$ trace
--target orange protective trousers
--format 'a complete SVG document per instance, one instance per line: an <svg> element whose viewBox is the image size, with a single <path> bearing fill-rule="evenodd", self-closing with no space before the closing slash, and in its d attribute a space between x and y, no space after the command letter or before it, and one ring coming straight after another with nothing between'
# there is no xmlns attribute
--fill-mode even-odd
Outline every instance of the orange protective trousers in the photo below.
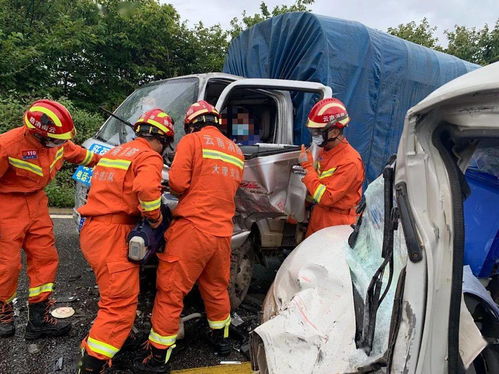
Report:
<svg viewBox="0 0 499 374"><path fill-rule="evenodd" d="M43 190L30 193L0 193L0 302L11 302L16 295L19 274L22 267L21 262L21 248L25 251L27 259L27 272L29 280L29 303L35 303L46 300L52 292L58 264L58 255L55 245L53 226L48 210L48 200Z"/></svg>
<svg viewBox="0 0 499 374"><path fill-rule="evenodd" d="M228 287L230 275L230 237L219 237L207 234L197 229L192 223L185 219L177 219L167 231L167 249L165 253L158 254L159 262L157 273L157 292L152 317L152 329L149 339L152 345L160 349L166 348L174 344L179 325L179 320L183 307L183 299L197 281L211 328L225 328L230 320L230 302L228 292Z"/></svg>
<svg viewBox="0 0 499 374"><path fill-rule="evenodd" d="M82 343L91 355L102 360L109 360L118 352L129 335L135 319L139 290L139 265L132 263L127 259L128 247L126 240L129 233L135 225L100 221L88 217L80 233L80 245L84 256L94 271L101 298L98 303L99 309L97 316L87 338Z"/></svg>

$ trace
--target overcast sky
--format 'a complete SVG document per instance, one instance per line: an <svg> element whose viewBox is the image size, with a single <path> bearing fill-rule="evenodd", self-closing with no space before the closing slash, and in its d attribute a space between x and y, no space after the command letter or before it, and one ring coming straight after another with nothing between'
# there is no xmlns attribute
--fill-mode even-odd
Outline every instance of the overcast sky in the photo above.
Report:
<svg viewBox="0 0 499 374"><path fill-rule="evenodd" d="M499 17L499 0L340 0L317 0L311 7L314 13L362 22L365 25L385 31L389 27L412 21L418 21L425 17L429 20L430 24L438 27L438 35L441 43L446 44L442 32L447 29L453 29L455 24L481 27L486 23L493 26ZM177 10L183 19L193 24L201 20L207 27L219 23L225 28L228 28L233 17L239 17L245 9L250 16L259 10L260 0L161 0L162 3L171 3ZM287 4L293 4L295 0L265 0L266 4L271 8L276 5Z"/></svg>

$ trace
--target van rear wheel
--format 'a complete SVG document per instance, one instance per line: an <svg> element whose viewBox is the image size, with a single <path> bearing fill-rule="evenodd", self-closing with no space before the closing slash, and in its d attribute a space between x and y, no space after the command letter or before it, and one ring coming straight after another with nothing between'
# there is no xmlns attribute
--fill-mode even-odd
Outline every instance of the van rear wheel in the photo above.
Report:
<svg viewBox="0 0 499 374"><path fill-rule="evenodd" d="M253 249L251 237L249 237L241 246L232 250L231 261L231 273L230 278L229 293L231 305L231 309L234 310L238 308L246 296L250 286L252 277L255 260L255 254Z"/></svg>

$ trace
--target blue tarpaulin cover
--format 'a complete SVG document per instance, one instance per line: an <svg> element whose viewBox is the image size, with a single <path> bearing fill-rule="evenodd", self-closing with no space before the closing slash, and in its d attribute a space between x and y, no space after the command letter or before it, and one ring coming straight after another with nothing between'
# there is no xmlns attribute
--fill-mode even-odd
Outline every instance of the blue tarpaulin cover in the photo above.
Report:
<svg viewBox="0 0 499 374"><path fill-rule="evenodd" d="M367 182L373 181L381 172L390 155L396 153L407 110L443 84L478 67L455 57L426 48L352 21L306 13L288 13L260 23L245 31L231 43L224 65L224 72L251 78L274 78L320 82L331 87L334 95L345 103L352 121L346 131L346 135L352 145L360 152L366 167ZM294 144L309 143L310 137L304 125L308 112L314 103L314 98L309 94L297 93L292 95L296 110L294 128Z"/></svg>

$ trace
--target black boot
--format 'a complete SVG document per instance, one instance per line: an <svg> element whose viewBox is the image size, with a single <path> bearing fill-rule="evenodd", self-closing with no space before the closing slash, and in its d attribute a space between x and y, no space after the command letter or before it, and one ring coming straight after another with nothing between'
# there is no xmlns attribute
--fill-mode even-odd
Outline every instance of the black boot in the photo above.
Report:
<svg viewBox="0 0 499 374"><path fill-rule="evenodd" d="M26 330L25 339L30 340L46 336L60 336L68 334L71 328L71 323L60 321L51 316L50 312L50 308L55 302L46 300L38 303L29 304L29 318Z"/></svg>
<svg viewBox="0 0 499 374"><path fill-rule="evenodd" d="M107 360L101 360L92 356L88 355L86 351L85 351L78 365L78 374L86 374L93 373L97 374L104 373L104 371L107 366Z"/></svg>
<svg viewBox="0 0 499 374"><path fill-rule="evenodd" d="M146 340L147 342L147 335L136 333L132 330L126 340L123 344L120 350L120 352L129 352L138 351L141 347Z"/></svg>
<svg viewBox="0 0 499 374"><path fill-rule="evenodd" d="M226 335L225 330L228 330L228 326L221 329L212 329L208 334L208 340L214 348L217 355L222 356L228 356L231 352L231 344L228 338L228 331Z"/></svg>
<svg viewBox="0 0 499 374"><path fill-rule="evenodd" d="M174 345L167 349L158 349L151 345L149 348L151 353L143 360L137 360L133 362L134 373L139 374L170 374L170 366L168 362L171 351L175 346Z"/></svg>
<svg viewBox="0 0 499 374"><path fill-rule="evenodd" d="M0 302L0 337L7 337L15 335L14 316L14 309L12 303L6 303Z"/></svg>
<svg viewBox="0 0 499 374"><path fill-rule="evenodd" d="M124 343L120 349L113 358L113 367L120 369L123 365L125 370L129 365L129 357L132 355L136 356L136 353L140 354L143 353L142 357L145 357L146 353L141 347L143 346L145 341L147 341L147 337L132 331L129 335Z"/></svg>

